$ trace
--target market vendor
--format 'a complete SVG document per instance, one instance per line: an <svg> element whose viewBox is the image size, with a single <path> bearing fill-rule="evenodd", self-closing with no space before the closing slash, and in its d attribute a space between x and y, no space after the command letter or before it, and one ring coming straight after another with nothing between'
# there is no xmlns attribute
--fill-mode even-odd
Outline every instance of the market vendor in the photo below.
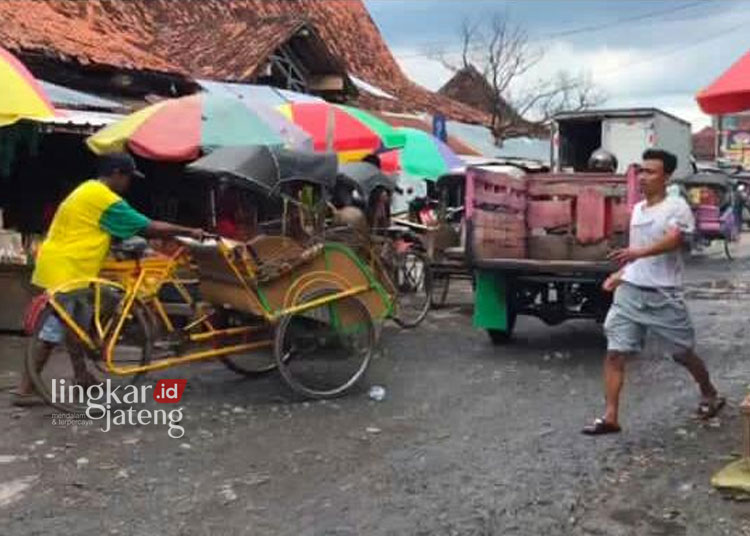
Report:
<svg viewBox="0 0 750 536"><path fill-rule="evenodd" d="M133 177L142 177L131 156L122 152L101 157L99 164L99 178L85 181L66 197L56 211L46 238L40 247L31 283L48 292L65 285L73 284L69 291L58 295L57 299L74 320L82 325L88 325L91 316L86 283L78 287L73 283L97 277L109 251L112 238L126 239L138 234L163 238L184 235L199 239L204 235L202 230L150 219L133 208L121 197L127 190ZM66 335L66 329L56 315L49 315L38 334L42 343L36 346L36 366L40 369L45 365L54 347L65 341L77 383L85 387L95 381L87 370L80 345ZM28 405L37 402L28 374L24 374L11 400L16 405Z"/></svg>

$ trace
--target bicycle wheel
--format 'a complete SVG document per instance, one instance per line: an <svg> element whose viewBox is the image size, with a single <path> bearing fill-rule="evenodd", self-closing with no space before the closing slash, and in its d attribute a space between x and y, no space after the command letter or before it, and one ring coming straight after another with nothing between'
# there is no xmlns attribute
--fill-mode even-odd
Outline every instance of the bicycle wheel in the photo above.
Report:
<svg viewBox="0 0 750 536"><path fill-rule="evenodd" d="M220 358L223 365L233 372L242 376L249 377L259 377L274 371L277 367L272 348L267 349L261 349Z"/></svg>
<svg viewBox="0 0 750 536"><path fill-rule="evenodd" d="M416 249L411 248L403 252L396 253L393 268L393 283L396 289L393 319L401 328L413 328L420 324L428 313L432 299L432 287L433 279L429 261L426 255Z"/></svg>
<svg viewBox="0 0 750 536"><path fill-rule="evenodd" d="M732 242L733 241L728 238L724 238L724 251L727 258L727 259L732 260L734 259L733 252L732 253L733 246Z"/></svg>
<svg viewBox="0 0 750 536"><path fill-rule="evenodd" d="M57 314L49 303L40 315L27 345L25 364L27 373L37 394L48 404L64 412L84 413L88 406L88 388L95 385L102 385L109 379L112 389L136 383L144 373L123 376L112 375L106 368L101 344L94 350L87 349L66 326L66 342L55 346L43 342L38 336L49 316ZM151 359L151 325L142 305L137 301L126 319L113 352L113 362L118 366L146 365ZM120 302L102 308L100 321L105 325L116 317ZM90 326L84 326L91 333Z"/></svg>
<svg viewBox="0 0 750 536"><path fill-rule="evenodd" d="M275 341L275 356L280 373L288 385L296 392L310 398L329 398L342 395L352 388L364 375L370 362L375 341L375 328L368 310L360 300L352 295L324 303L307 310L284 316L277 327ZM308 293L299 303L304 303L340 293L335 289L324 289Z"/></svg>
<svg viewBox="0 0 750 536"><path fill-rule="evenodd" d="M276 369L277 367L272 347L270 344L268 348L261 348L254 350L220 358L220 361L230 370L240 375L248 377L256 377L264 375ZM265 339L272 340L273 336L272 327L270 326L264 326L248 335L243 339L233 339L232 344L264 340ZM240 315L235 316L229 315L224 324L225 327L237 327L247 325L249 321L247 317ZM217 344L224 344L222 341Z"/></svg>
<svg viewBox="0 0 750 536"><path fill-rule="evenodd" d="M432 277L431 307L436 308L443 307L446 303L450 285L450 274L446 273L440 274L433 272Z"/></svg>

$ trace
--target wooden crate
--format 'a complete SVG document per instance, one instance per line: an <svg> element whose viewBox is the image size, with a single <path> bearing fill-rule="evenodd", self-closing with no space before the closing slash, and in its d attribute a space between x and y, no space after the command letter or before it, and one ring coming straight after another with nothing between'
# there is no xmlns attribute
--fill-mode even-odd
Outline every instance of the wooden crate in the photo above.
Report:
<svg viewBox="0 0 750 536"><path fill-rule="evenodd" d="M627 202L627 177L607 174L553 174L528 177L528 206L527 215L528 251L529 257L547 260L569 259L574 260L603 260L611 250L622 245L628 225L629 213Z"/></svg>
<svg viewBox="0 0 750 536"><path fill-rule="evenodd" d="M634 169L627 176L597 173L528 175L520 177L480 167L467 170L466 214L471 230L471 245L476 258L528 258L544 260L604 260L612 249L625 245L636 180Z"/></svg>
<svg viewBox="0 0 750 536"><path fill-rule="evenodd" d="M526 203L526 181L508 174L489 171L481 168L471 168L467 173L466 204L466 214L470 224L471 250L476 258L524 258L526 254L526 225L525 221Z"/></svg>

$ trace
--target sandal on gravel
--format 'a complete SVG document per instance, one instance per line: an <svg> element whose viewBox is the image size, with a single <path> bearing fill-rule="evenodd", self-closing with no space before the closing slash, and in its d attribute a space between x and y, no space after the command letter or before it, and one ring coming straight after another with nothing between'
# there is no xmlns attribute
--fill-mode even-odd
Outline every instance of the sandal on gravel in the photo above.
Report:
<svg viewBox="0 0 750 536"><path fill-rule="evenodd" d="M581 431L584 435L588 435L592 436L619 433L621 430L620 426L606 422L604 418L598 418L593 421L593 423L584 427Z"/></svg>
<svg viewBox="0 0 750 536"><path fill-rule="evenodd" d="M44 405L44 401L40 397L34 393L20 393L14 390L11 394L11 404L17 407L28 407L35 406Z"/></svg>
<svg viewBox="0 0 750 536"><path fill-rule="evenodd" d="M698 405L697 413L700 418L705 420L715 417L725 405L726 401L724 397L715 397L714 399L708 400L704 400Z"/></svg>

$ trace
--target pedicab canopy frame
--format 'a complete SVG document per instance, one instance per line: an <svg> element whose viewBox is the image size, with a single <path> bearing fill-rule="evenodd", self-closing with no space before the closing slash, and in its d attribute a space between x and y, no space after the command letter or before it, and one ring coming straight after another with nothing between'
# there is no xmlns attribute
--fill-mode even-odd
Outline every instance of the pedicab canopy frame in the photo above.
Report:
<svg viewBox="0 0 750 536"><path fill-rule="evenodd" d="M364 200L369 200L371 194L376 188L381 187L390 192L398 189L397 183L395 179L383 173L378 167L367 162L353 162L340 165L336 181L340 183L348 185L355 189Z"/></svg>
<svg viewBox="0 0 750 536"><path fill-rule="evenodd" d="M217 177L239 186L249 187L267 195L277 193L282 183L294 180L301 180L321 185L327 188L332 187L336 178L338 166L337 158L334 153L314 153L267 146L249 146L245 147L228 147L217 150L187 166L189 172Z"/></svg>

